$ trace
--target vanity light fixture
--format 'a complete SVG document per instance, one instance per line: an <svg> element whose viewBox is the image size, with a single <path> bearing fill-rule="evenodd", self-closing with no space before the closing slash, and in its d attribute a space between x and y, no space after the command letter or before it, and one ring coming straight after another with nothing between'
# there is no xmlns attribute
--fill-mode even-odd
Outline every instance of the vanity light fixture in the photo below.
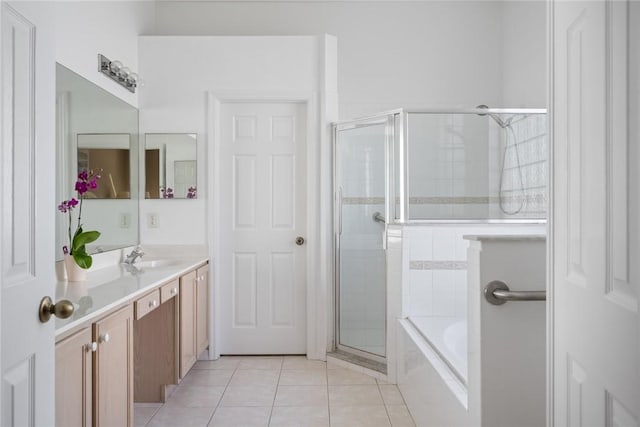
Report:
<svg viewBox="0 0 640 427"><path fill-rule="evenodd" d="M122 63L117 60L111 61L102 54L98 54L99 66L99 71L111 78L113 80L117 82L131 92L135 94L135 90L138 85L138 75L130 70L128 67L124 67Z"/></svg>

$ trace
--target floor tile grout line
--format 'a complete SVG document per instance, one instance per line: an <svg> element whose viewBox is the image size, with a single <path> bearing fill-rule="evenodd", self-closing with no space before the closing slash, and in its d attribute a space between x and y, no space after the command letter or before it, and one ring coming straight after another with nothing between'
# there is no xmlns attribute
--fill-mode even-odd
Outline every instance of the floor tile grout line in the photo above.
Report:
<svg viewBox="0 0 640 427"><path fill-rule="evenodd" d="M164 405L164 402L162 405L158 406L152 415L149 419L144 425L144 427L148 426L157 413ZM135 401L134 403L134 423L135 421Z"/></svg>
<svg viewBox="0 0 640 427"><path fill-rule="evenodd" d="M279 385L281 375L284 362L284 357L283 357L280 365L280 369L276 386L270 412L269 417L267 424L267 426L270 426L274 407L275 405L275 400L277 396Z"/></svg>
<svg viewBox="0 0 640 427"><path fill-rule="evenodd" d="M392 426L391 417L390 417L386 402L385 403L384 398L381 391L379 382L378 382L376 378L376 382L377 388L384 406L386 415L389 422L389 425Z"/></svg>
<svg viewBox="0 0 640 427"><path fill-rule="evenodd" d="M329 373L328 364L325 360L325 372L326 380L327 398L327 402L328 416L329 426L331 426L331 407L330 403L329 384Z"/></svg>
<svg viewBox="0 0 640 427"><path fill-rule="evenodd" d="M237 371L239 366L240 362L239 362L234 369L233 373L227 382L225 386L225 388L218 401L210 417L206 427L208 427L211 423L217 411L230 383L233 377Z"/></svg>

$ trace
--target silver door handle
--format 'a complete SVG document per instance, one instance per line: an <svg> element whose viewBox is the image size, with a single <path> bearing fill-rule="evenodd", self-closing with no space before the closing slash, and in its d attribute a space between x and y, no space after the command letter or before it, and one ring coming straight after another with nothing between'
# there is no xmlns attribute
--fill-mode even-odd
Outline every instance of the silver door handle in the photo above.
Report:
<svg viewBox="0 0 640 427"><path fill-rule="evenodd" d="M296 245L300 246L304 244L305 242L305 241L304 237L300 236L297 236L295 240Z"/></svg>
<svg viewBox="0 0 640 427"><path fill-rule="evenodd" d="M509 287L502 281L493 281L484 286L484 294L487 301L491 304L496 305L500 305L504 304L508 301L546 301L546 291L510 291Z"/></svg>

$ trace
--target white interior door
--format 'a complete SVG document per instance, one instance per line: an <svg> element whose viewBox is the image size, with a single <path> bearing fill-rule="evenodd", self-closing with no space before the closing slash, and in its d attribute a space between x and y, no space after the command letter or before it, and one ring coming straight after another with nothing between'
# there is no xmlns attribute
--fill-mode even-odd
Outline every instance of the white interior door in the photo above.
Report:
<svg viewBox="0 0 640 427"><path fill-rule="evenodd" d="M186 160L174 161L174 193L179 197L184 199L187 195L189 187L196 187L196 161Z"/></svg>
<svg viewBox="0 0 640 427"><path fill-rule="evenodd" d="M217 263L220 275L220 354L306 354L306 244L296 245L296 237L306 237L306 152L305 105L294 103L223 103L221 109L220 168L218 178L220 182L220 251Z"/></svg>
<svg viewBox="0 0 640 427"><path fill-rule="evenodd" d="M0 227L1 265L0 274L1 294L1 412L0 425L5 426L46 426L54 424L54 321L44 324L38 320L38 305L43 295L53 295L55 283L54 272L54 249L55 181L54 176L55 140L55 52L46 21L33 23L2 3L2 67L1 71L2 99L1 168Z"/></svg>
<svg viewBox="0 0 640 427"><path fill-rule="evenodd" d="M553 3L553 93L551 103L553 114L553 179L551 305L550 323L553 333L551 423L556 426L638 426L640 418L640 344L638 306L640 265L639 156L639 118L640 3L636 1L600 1L587 2L559 1Z"/></svg>

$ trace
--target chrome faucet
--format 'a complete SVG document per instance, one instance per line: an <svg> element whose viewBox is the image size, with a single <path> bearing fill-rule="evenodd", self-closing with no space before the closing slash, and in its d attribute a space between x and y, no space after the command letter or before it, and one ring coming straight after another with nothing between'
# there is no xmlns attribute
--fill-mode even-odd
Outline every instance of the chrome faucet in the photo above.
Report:
<svg viewBox="0 0 640 427"><path fill-rule="evenodd" d="M137 258L141 258L144 254L142 251L140 246L135 247L130 254L126 256L125 260L122 262L125 264L133 265Z"/></svg>

